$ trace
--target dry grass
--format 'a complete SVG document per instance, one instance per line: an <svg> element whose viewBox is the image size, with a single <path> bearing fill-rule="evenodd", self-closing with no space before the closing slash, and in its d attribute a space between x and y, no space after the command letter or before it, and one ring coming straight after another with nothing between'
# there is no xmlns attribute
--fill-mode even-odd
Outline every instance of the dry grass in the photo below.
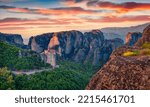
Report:
<svg viewBox="0 0 150 107"><path fill-rule="evenodd" d="M142 46L143 49L150 49L150 43L149 42L145 42Z"/></svg>
<svg viewBox="0 0 150 107"><path fill-rule="evenodd" d="M140 51L140 55L150 55L150 49L144 49Z"/></svg>
<svg viewBox="0 0 150 107"><path fill-rule="evenodd" d="M124 53L123 52L123 56L127 56L125 57L130 56L135 56L139 55L140 51L138 50L134 51L128 51Z"/></svg>

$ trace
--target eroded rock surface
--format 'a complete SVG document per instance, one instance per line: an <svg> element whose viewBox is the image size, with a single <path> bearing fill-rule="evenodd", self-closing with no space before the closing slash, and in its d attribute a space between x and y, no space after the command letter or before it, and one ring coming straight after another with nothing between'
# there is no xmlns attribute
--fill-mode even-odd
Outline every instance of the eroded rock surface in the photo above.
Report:
<svg viewBox="0 0 150 107"><path fill-rule="evenodd" d="M82 32L74 30L70 31L68 31L53 33L49 33L40 35L33 37L31 37L29 41L29 45L31 48L33 50L39 53L43 52L44 50L48 50L48 47L50 47L54 49L57 53L59 50L59 55L56 55L62 58L60 59L66 59L73 60L77 62L87 63L87 62L91 61L93 65L97 65L106 63L106 62L109 58L110 55L114 49L118 47L123 45L123 40L119 39L106 40L103 35L103 33L99 30L93 30L89 32L85 32L84 35Z"/></svg>

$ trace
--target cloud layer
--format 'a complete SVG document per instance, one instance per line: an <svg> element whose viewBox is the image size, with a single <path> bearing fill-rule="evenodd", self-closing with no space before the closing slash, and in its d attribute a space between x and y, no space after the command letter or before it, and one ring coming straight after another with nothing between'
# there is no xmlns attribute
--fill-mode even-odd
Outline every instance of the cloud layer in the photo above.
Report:
<svg viewBox="0 0 150 107"><path fill-rule="evenodd" d="M55 31L73 29L92 29L104 27L115 26L123 26L127 24L129 26L135 24L150 22L150 2L145 3L141 2L136 2L133 0L130 1L132 2L116 2L119 1L113 2L111 2L116 0L109 1L107 0L54 0L46 0L42 2L42 0L29 0L0 0L1 3L0 8L0 14L2 14L0 17L0 31L3 32L7 32L12 33L10 32L28 31L26 30L32 31L38 29L38 34L39 32L43 33L46 31ZM35 6L31 6L31 4L36 2L38 2L42 3ZM30 3L29 5L25 5L22 3Z"/></svg>
<svg viewBox="0 0 150 107"><path fill-rule="evenodd" d="M87 4L88 6L92 6L96 7L100 9L106 9L115 10L120 13L124 12L137 11L146 10L150 10L150 3L141 3L131 2L117 3L108 2L102 1L94 1L92 2L88 2Z"/></svg>

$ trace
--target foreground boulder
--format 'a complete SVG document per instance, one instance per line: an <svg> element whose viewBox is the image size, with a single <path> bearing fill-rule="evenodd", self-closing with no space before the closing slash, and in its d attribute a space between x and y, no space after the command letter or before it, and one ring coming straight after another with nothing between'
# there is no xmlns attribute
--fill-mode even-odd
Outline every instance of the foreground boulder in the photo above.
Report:
<svg viewBox="0 0 150 107"><path fill-rule="evenodd" d="M141 89L150 89L150 57L148 56L140 56L126 57L122 56L122 53L127 52L125 51L136 50L140 48L122 47L118 49L112 54L110 59L107 64L105 64L95 76L94 75L86 88L86 89L91 90L112 90L123 90Z"/></svg>

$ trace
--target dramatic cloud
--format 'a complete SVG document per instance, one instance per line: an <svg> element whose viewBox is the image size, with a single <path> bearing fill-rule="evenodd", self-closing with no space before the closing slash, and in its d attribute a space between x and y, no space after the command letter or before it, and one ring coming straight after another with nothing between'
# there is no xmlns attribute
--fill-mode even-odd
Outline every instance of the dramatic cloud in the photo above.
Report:
<svg viewBox="0 0 150 107"><path fill-rule="evenodd" d="M145 10L150 10L150 3L143 3L129 2L120 3L119 5L119 3L115 3L102 1L96 1L98 0L92 2L88 2L87 5L90 6L96 7L100 9L106 9L115 10L120 13L124 13L132 11Z"/></svg>
<svg viewBox="0 0 150 107"><path fill-rule="evenodd" d="M35 9L34 12L37 13L47 15L66 15L64 14L68 15L72 15L85 14L90 14L98 12L96 11L90 10L86 10L80 7L64 7L62 8L45 9Z"/></svg>
<svg viewBox="0 0 150 107"><path fill-rule="evenodd" d="M62 3L68 6L77 6L84 2L85 3L89 1L87 0L61 0Z"/></svg>
<svg viewBox="0 0 150 107"><path fill-rule="evenodd" d="M25 13L35 14L48 15L66 15L64 14L69 15L85 14L90 14L99 12L101 11L87 10L80 7L67 7L53 8L44 8L34 9L24 8L20 8L11 6L7 6L3 5L1 7L0 5L0 9L2 9L6 10L10 12L14 12Z"/></svg>
<svg viewBox="0 0 150 107"><path fill-rule="evenodd" d="M98 29L102 27L108 27L117 26L115 27L124 26L128 26L140 24L149 22L150 20L150 4L149 0L139 1L141 0L131 0L131 2L123 2L120 0L0 0L0 13L3 15L0 15L0 32L13 33L19 33L27 36L29 35L43 33L48 32L52 32L66 30L81 30ZM124 1L128 1L130 0L126 0Z"/></svg>
<svg viewBox="0 0 150 107"><path fill-rule="evenodd" d="M71 18L63 19L65 18L61 19L62 18L56 19L49 19L45 18L35 19L27 19L13 18L9 18L1 19L0 22L0 29L8 28L17 26L17 27L21 26L28 27L38 27L58 25L58 26L69 25L67 26L74 24L72 25L85 24L91 23L95 24L103 22L104 23L108 23L129 22L144 21L142 20L147 21L149 21L150 20L150 16L144 15L140 16L128 16L124 17L108 16L97 19L93 19L87 18L88 19L83 18L85 19L80 18L76 19L78 18Z"/></svg>
<svg viewBox="0 0 150 107"><path fill-rule="evenodd" d="M82 22L82 19L75 19L71 18L63 19L49 19L45 18L35 19L29 19L13 18L4 18L6 19L1 19L0 22L0 30L6 30L4 29L9 30L7 29L12 30L13 30L13 26L14 28L19 27L23 27L25 30L25 28L27 29L31 27L37 28L41 27L40 28L44 27L43 28L50 26L57 26L55 25L59 26L63 26L66 25L64 26L68 25L68 26L75 23L76 24L80 24L78 23L82 24L83 20ZM20 30L19 28L18 30Z"/></svg>
<svg viewBox="0 0 150 107"><path fill-rule="evenodd" d="M76 19L62 19L56 20L44 18L36 19L27 19L13 18L4 18L6 19L1 19L0 22L0 26L9 26L24 25L40 25L38 26L42 25L46 25L51 24L49 25L55 24L59 24L57 25L62 24L67 24L71 21Z"/></svg>
<svg viewBox="0 0 150 107"><path fill-rule="evenodd" d="M27 13L31 12L31 10L27 8L21 8L10 6L2 5L1 4L0 9L2 9L12 12L16 12L23 13Z"/></svg>

